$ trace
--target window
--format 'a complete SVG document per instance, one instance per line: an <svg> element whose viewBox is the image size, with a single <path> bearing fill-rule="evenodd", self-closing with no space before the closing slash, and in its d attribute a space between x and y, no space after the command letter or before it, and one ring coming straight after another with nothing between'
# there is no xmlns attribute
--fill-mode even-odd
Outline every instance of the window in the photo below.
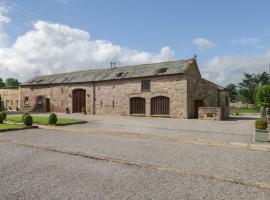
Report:
<svg viewBox="0 0 270 200"><path fill-rule="evenodd" d="M101 99L100 104L101 108L103 104L102 100Z"/></svg>
<svg viewBox="0 0 270 200"><path fill-rule="evenodd" d="M112 102L113 109L115 105L114 104L114 99Z"/></svg>
<svg viewBox="0 0 270 200"><path fill-rule="evenodd" d="M116 74L116 77L121 77L123 74L123 72L120 72Z"/></svg>
<svg viewBox="0 0 270 200"><path fill-rule="evenodd" d="M29 97L27 95L24 99L24 105L29 105Z"/></svg>
<svg viewBox="0 0 270 200"><path fill-rule="evenodd" d="M161 73L165 73L167 70L167 68L160 68L158 72Z"/></svg>
<svg viewBox="0 0 270 200"><path fill-rule="evenodd" d="M42 96L38 96L37 99L37 104L40 105L42 104L43 98Z"/></svg>
<svg viewBox="0 0 270 200"><path fill-rule="evenodd" d="M141 84L141 90L144 91L150 91L150 80L143 80Z"/></svg>
<svg viewBox="0 0 270 200"><path fill-rule="evenodd" d="M61 94L63 94L64 90L63 86L62 88L61 86Z"/></svg>

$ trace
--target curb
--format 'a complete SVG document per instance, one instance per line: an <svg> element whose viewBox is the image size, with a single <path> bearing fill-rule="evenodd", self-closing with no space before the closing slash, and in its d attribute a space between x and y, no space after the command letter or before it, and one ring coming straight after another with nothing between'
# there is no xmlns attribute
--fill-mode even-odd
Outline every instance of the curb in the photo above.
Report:
<svg viewBox="0 0 270 200"><path fill-rule="evenodd" d="M35 129L40 127L34 125L34 126L25 127L19 128L12 128L4 129L0 129L0 133L1 132L16 131L28 129Z"/></svg>

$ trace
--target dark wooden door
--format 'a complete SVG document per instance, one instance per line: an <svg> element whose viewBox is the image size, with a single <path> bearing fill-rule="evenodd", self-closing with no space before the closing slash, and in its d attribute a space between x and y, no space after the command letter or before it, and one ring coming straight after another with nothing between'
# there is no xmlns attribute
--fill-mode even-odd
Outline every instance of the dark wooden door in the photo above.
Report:
<svg viewBox="0 0 270 200"><path fill-rule="evenodd" d="M77 89L73 91L73 113L75 113L82 112L82 108L86 108L86 93L84 89Z"/></svg>
<svg viewBox="0 0 270 200"><path fill-rule="evenodd" d="M51 108L50 110L50 99L48 98L46 98L46 112L50 112Z"/></svg>
<svg viewBox="0 0 270 200"><path fill-rule="evenodd" d="M195 108L194 112L195 110L194 117L197 118L198 118L198 109L199 107L203 107L204 105L203 100L195 100L194 103L194 110Z"/></svg>
<svg viewBox="0 0 270 200"><path fill-rule="evenodd" d="M145 114L145 99L140 97L134 97L130 99L130 114Z"/></svg>
<svg viewBox="0 0 270 200"><path fill-rule="evenodd" d="M156 96L158 97L151 98L151 115L169 115L170 113L170 99L168 97L162 96Z"/></svg>

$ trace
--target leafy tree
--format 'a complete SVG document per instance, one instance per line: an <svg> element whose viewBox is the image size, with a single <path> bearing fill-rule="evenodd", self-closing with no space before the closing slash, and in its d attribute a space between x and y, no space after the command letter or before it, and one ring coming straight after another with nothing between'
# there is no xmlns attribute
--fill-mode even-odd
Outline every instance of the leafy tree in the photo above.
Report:
<svg viewBox="0 0 270 200"><path fill-rule="evenodd" d="M5 83L4 83L2 78L0 78L0 88L4 88L5 87Z"/></svg>
<svg viewBox="0 0 270 200"><path fill-rule="evenodd" d="M256 99L256 104L257 106L270 107L270 83L269 85L265 85L260 87L256 92L256 96L255 101Z"/></svg>
<svg viewBox="0 0 270 200"><path fill-rule="evenodd" d="M270 74L266 73L268 72L264 72L260 74L254 74L244 73L244 77L240 83L238 84L239 86L239 95L238 99L242 99L244 103L254 103L255 95L256 90L261 86L268 84L270 84Z"/></svg>
<svg viewBox="0 0 270 200"><path fill-rule="evenodd" d="M238 94L238 92L236 88L236 85L231 83L232 84L230 84L225 87L229 90L229 94L231 101L235 101Z"/></svg>
<svg viewBox="0 0 270 200"><path fill-rule="evenodd" d="M10 78L6 79L6 87L14 87L19 86L20 83L17 79L13 78Z"/></svg>

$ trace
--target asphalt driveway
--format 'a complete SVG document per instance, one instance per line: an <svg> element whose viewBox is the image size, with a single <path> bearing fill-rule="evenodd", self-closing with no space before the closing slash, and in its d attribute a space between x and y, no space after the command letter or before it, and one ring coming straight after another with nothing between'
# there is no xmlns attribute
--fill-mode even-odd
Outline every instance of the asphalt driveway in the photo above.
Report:
<svg viewBox="0 0 270 200"><path fill-rule="evenodd" d="M235 142L247 142L251 141L252 131L253 121L252 117L248 117L225 122L161 119L123 117L70 115L66 117L74 117L87 119L90 123L78 125L61 127L53 127L2 133L0 135L0 199L269 199L270 193L270 153L266 151L256 151L231 144Z"/></svg>

